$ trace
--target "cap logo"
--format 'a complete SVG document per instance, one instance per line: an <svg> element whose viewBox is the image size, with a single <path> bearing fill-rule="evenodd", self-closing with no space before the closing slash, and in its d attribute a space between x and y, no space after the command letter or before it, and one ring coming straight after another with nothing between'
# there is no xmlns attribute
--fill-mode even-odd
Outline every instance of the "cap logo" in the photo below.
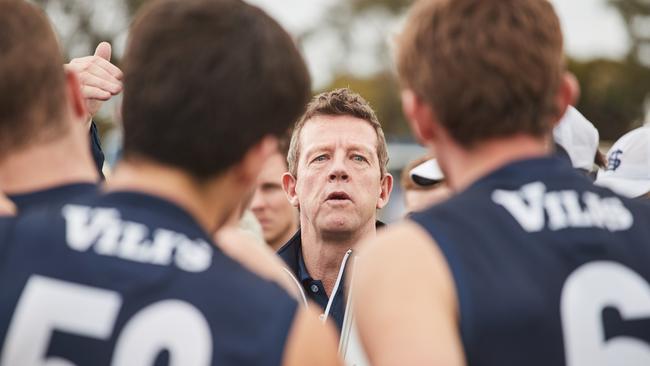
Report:
<svg viewBox="0 0 650 366"><path fill-rule="evenodd" d="M610 171L608 170L614 171L620 166L621 162L620 157L623 153L623 151L619 149L617 149L610 154L608 158L608 164L606 170Z"/></svg>

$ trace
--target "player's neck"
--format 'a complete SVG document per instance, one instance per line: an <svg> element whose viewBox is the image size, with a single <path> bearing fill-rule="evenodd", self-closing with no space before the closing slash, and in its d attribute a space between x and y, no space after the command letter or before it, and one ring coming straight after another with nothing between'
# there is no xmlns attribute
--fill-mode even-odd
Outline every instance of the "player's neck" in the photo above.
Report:
<svg viewBox="0 0 650 366"><path fill-rule="evenodd" d="M30 146L20 150L12 152L4 159L0 161L0 190L7 194L16 194L32 192L67 184L80 183L94 183L98 182L99 177L90 152L90 144L87 138L81 138L73 133L69 133L64 136L52 141L44 142L35 142Z"/></svg>
<svg viewBox="0 0 650 366"><path fill-rule="evenodd" d="M325 234L312 227L307 224L301 226L301 230L302 252L306 267L311 277L316 280L321 280L328 296L330 296L338 275L341 264L346 252L350 249L355 250L361 241L376 234L375 218L361 228L353 233L339 236Z"/></svg>
<svg viewBox="0 0 650 366"><path fill-rule="evenodd" d="M461 191L482 177L499 168L512 162L519 160L544 156L550 152L545 139L524 135L518 135L506 138L498 138L483 142L470 150L466 150L458 146L448 146L437 150L439 158L445 160L446 179L455 191Z"/></svg>
<svg viewBox="0 0 650 366"><path fill-rule="evenodd" d="M198 182L193 178L179 169L154 163L149 161L126 159L117 166L107 185L107 191L137 191L156 196L172 202L187 211L208 234L212 234L227 221L231 207L224 197L228 197L228 188L223 180L203 184Z"/></svg>

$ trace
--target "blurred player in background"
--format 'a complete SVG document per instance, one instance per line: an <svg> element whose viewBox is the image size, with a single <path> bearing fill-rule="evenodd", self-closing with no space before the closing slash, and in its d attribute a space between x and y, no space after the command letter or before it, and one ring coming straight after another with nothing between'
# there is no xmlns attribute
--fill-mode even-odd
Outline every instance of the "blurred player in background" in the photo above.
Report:
<svg viewBox="0 0 650 366"><path fill-rule="evenodd" d="M260 222L266 243L274 250L276 251L287 242L295 234L298 229L298 212L289 201L282 187L282 177L284 173L288 171L286 158L288 146L284 148L281 147L288 144L281 143L280 150L268 159L259 174L253 196L249 208Z"/></svg>
<svg viewBox="0 0 650 366"><path fill-rule="evenodd" d="M400 182L403 190L405 207L406 212L409 213L421 210L445 200L452 194L444 179L444 175L438 165L437 160L429 155L425 155L408 163L403 169Z"/></svg>
<svg viewBox="0 0 650 366"><path fill-rule="evenodd" d="M553 130L553 141L555 142L557 153L568 158L575 170L594 179L598 168L604 167L605 163L603 155L598 149L599 143L599 135L598 131L593 124L582 115L578 110L569 105L566 112L558 124Z"/></svg>
<svg viewBox="0 0 650 366"><path fill-rule="evenodd" d="M650 127L644 126L635 129L625 134L614 143L607 154L607 166L598 172L597 178L595 184L601 186L606 187L624 196L632 198L641 198L646 199L650 198Z"/></svg>

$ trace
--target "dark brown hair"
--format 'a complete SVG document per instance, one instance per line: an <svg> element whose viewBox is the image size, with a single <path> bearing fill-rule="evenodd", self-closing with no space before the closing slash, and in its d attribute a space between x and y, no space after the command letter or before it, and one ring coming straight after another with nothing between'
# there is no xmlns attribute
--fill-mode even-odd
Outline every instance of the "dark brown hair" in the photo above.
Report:
<svg viewBox="0 0 650 366"><path fill-rule="evenodd" d="M160 0L147 4L134 21L124 62L125 86L123 110L124 122L124 158L139 157L180 168L199 179L215 176L240 160L249 149L267 135L281 136L302 112L310 93L309 77L305 64L292 39L277 23L261 10L238 0Z"/></svg>
<svg viewBox="0 0 650 366"><path fill-rule="evenodd" d="M367 121L374 129L377 135L377 153L382 178L386 173L388 158L387 146L385 136L380 123L374 111L366 100L358 94L346 88L341 88L330 91L324 92L315 96L308 105L306 110L294 126L291 137L287 158L289 172L295 177L297 176L297 167L300 154L300 134L306 122L317 116L350 116Z"/></svg>
<svg viewBox="0 0 650 366"><path fill-rule="evenodd" d="M63 60L55 34L45 14L36 6L21 0L0 0L0 160L9 152L56 138L64 134L67 126L63 121L65 106L65 79L63 67Z"/></svg>
<svg viewBox="0 0 650 366"><path fill-rule="evenodd" d="M519 133L541 136L550 131L553 119L560 118L555 102L564 69L563 44L559 21L550 3L546 0L421 0L413 9L403 33L398 40L397 59L398 71L403 87L413 90L423 101L431 106L440 122L457 142L466 147L470 147L479 141L491 138L508 136Z"/></svg>

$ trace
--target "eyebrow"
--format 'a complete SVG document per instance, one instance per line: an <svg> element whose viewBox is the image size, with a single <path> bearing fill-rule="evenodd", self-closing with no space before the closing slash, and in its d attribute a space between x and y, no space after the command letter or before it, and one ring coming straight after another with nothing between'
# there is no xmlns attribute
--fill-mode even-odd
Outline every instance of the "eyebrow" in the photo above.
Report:
<svg viewBox="0 0 650 366"><path fill-rule="evenodd" d="M365 153L369 155L373 155L377 152L373 152L371 148L367 147L366 145L358 144L351 144L346 147L346 151L359 151ZM330 151L334 149L329 145L318 145L304 151L307 157L319 151Z"/></svg>
<svg viewBox="0 0 650 366"><path fill-rule="evenodd" d="M265 182L261 184L260 183L260 188L264 189L277 188L282 188L282 186L280 183L270 182Z"/></svg>

